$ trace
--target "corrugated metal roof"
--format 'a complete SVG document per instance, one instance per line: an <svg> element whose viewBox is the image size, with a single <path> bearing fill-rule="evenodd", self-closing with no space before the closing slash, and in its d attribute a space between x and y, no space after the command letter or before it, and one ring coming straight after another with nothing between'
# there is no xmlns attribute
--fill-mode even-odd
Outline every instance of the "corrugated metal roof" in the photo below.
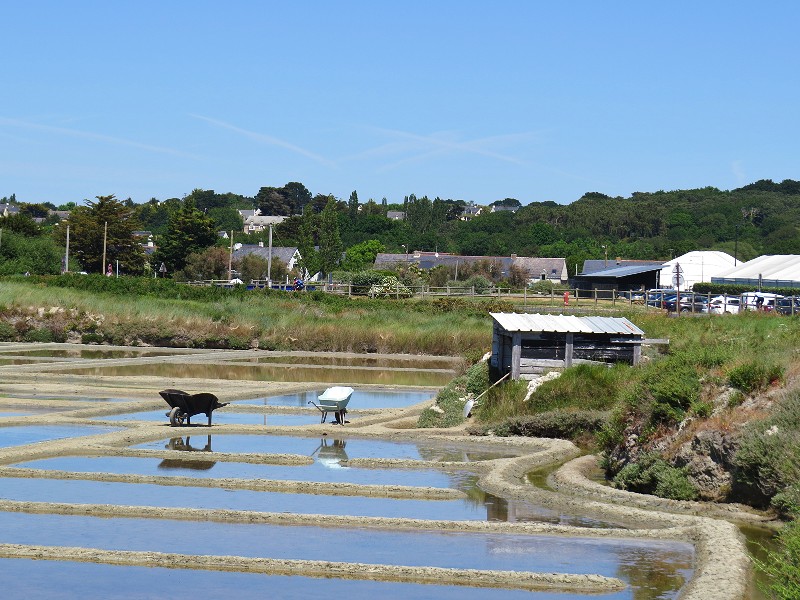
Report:
<svg viewBox="0 0 800 600"><path fill-rule="evenodd" d="M570 315L560 315L505 313L489 313L494 320L508 332L545 332L568 333L596 333L622 335L644 335L643 331L626 318L593 316L581 317Z"/></svg>
<svg viewBox="0 0 800 600"><path fill-rule="evenodd" d="M731 279L756 279L761 275L763 279L794 280L800 280L800 255L763 255L745 263L739 265L717 275L718 278Z"/></svg>
<svg viewBox="0 0 800 600"><path fill-rule="evenodd" d="M662 270L664 263L656 263L658 264L642 265L617 266L590 273L582 273L578 276L588 278L619 278L649 272Z"/></svg>

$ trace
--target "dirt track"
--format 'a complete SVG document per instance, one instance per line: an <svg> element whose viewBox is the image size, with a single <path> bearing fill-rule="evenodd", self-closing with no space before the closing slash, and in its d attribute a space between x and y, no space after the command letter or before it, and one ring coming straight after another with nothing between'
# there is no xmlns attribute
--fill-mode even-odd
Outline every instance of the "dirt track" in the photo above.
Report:
<svg viewBox="0 0 800 600"><path fill-rule="evenodd" d="M595 462L593 457L579 457L579 450L567 441L535 439L469 438L460 430L408 430L425 403L410 408L366 412L345 428L325 424L291 427L215 424L211 427L191 427L191 435L231 433L290 433L317 437L335 433L337 438L352 436L399 440L447 439L481 446L510 449L520 456L469 464L469 468L480 474L480 488L493 494L619 524L619 528L597 529L540 523L469 522L336 516L325 516L326 526L463 531L612 538L667 539L692 542L696 550L695 574L680 596L685 599L746 599L750 565L741 535L729 521L762 521L762 515L736 507L720 507L694 502L667 501L616 490L590 481L585 475ZM0 366L0 410L33 405L60 411L0 419L2 425L103 424L102 415L164 408L158 390L178 387L190 392L214 390L223 402L325 387L325 384L134 377L77 376L58 373L57 365L49 364L45 368ZM310 561L286 561L237 557L202 557L143 552L119 552L80 548L22 546L0 543L0 557L22 557L150 566L190 567L393 581L428 582L542 590L609 592L625 586L620 580L592 575L520 573ZM415 487L254 480L164 477L100 473L89 474L14 468L7 465L37 458L78 455L149 456L163 458L175 452L134 450L128 447L176 433L166 422L113 422L121 431L81 438L50 441L25 446L0 448L0 477L69 478L237 489L256 489L307 493L428 499L464 496L459 490ZM163 518L161 509L134 506L82 505L2 500L0 510L36 513L79 514ZM170 519L305 525L319 525L320 515L193 509L171 509ZM309 458L293 455L215 453L215 460L301 465ZM374 468L454 468L461 464L408 462L400 460L362 459L352 465ZM532 469L568 462L550 477L551 490L531 486L522 480ZM127 398L124 402L81 401L68 398ZM198 360L213 360L218 353L203 353ZM196 357L186 354L180 360L190 361ZM104 366L116 361L103 360Z"/></svg>

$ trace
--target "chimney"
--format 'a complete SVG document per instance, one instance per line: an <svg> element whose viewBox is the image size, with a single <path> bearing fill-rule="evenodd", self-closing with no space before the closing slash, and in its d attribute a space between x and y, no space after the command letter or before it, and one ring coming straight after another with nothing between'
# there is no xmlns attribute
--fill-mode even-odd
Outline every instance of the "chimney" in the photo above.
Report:
<svg viewBox="0 0 800 600"><path fill-rule="evenodd" d="M616 259L616 264L619 265L621 264L621 259L622 261L621 257L617 256Z"/></svg>
<svg viewBox="0 0 800 600"><path fill-rule="evenodd" d="M512 253L511 255L511 259L513 260L517 258L517 254Z"/></svg>

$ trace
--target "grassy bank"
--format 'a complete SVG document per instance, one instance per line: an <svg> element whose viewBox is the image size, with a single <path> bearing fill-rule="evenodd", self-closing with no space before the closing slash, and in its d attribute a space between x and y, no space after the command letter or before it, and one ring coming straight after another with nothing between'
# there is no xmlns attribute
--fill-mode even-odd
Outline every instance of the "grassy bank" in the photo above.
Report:
<svg viewBox="0 0 800 600"><path fill-rule="evenodd" d="M265 349L376 352L477 356L486 351L492 342L488 308L472 304L467 307L440 306L434 301L406 303L389 300L335 297L318 293L296 294L252 292L190 287L156 281L149 287L146 280L135 289L113 284L114 278L98 278L99 292L89 287L92 277L74 278L81 286L60 285L69 278L5 281L0 284L0 340L63 341L190 347L246 348L256 344Z"/></svg>

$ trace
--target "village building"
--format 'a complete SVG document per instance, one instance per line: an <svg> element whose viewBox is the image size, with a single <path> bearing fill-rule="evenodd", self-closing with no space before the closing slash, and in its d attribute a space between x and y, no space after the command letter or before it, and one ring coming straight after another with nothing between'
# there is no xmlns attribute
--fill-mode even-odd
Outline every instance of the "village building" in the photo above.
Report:
<svg viewBox="0 0 800 600"><path fill-rule="evenodd" d="M520 269L530 284L543 280L548 280L555 284L565 284L568 279L568 272L565 258L557 258L519 257L515 254L508 256L465 256L446 253L415 251L410 253L377 253L374 265L374 269L393 269L404 264L413 264L421 269L428 270L441 266L451 267L457 275L458 268L482 262L488 262L491 268L497 268L499 278L503 279L509 277L512 271L512 267Z"/></svg>

